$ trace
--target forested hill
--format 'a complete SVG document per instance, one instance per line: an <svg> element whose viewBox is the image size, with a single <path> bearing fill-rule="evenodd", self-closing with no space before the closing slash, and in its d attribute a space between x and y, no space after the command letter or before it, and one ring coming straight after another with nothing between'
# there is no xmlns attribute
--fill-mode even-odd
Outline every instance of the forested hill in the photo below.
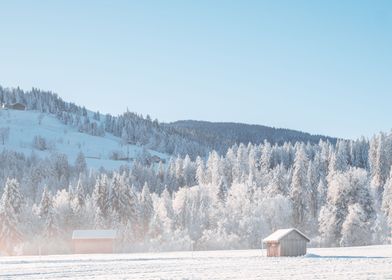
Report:
<svg viewBox="0 0 392 280"><path fill-rule="evenodd" d="M358 246L390 242L392 229L392 133L379 133L370 139L346 140L320 137L293 131L238 124L214 124L194 122L181 122L176 125L159 123L150 118L127 112L119 116L104 115L64 101L55 94L34 89L27 92L17 89L4 89L0 87L0 102L9 105L19 101L27 106L27 110L1 109L0 117L0 244L10 244L4 249L8 254L17 253L22 243L33 254L42 253L42 240L54 246L45 252L55 254L67 252L68 241L75 228L111 228L119 231L119 248L124 248L124 252L171 250L207 250L260 248L260 241L277 228L296 227L312 238L312 246ZM246 142L229 147L225 152L217 153L213 148L220 150L234 142ZM98 168L109 165L113 168ZM96 168L90 168L93 161Z"/></svg>
<svg viewBox="0 0 392 280"><path fill-rule="evenodd" d="M229 148L236 143L246 143L260 144L266 141L272 144L282 145L286 142L289 142L293 144L297 142L308 142L315 144L322 140L335 144L337 140L336 138L318 135L313 135L303 132L294 130L270 127L259 125L252 125L240 123L222 122L214 122L187 120L183 120L168 124L168 126L173 127L187 137L193 140L198 141L207 146L211 147L215 150L222 152L225 152Z"/></svg>
<svg viewBox="0 0 392 280"><path fill-rule="evenodd" d="M229 123L218 123L187 121L181 121L169 124L164 124L152 119L148 116L144 117L135 113L127 112L118 116L107 114L103 115L99 112L92 112L84 107L62 100L58 95L51 92L34 89L30 91L24 91L19 88L8 89L0 86L0 103L10 104L17 102L25 104L28 110L33 110L54 116L64 124L77 128L79 132L102 137L107 133L111 134L122 139L123 142L140 146L170 155L188 155L192 158L199 156L205 156L214 149L223 155L232 145L243 143L261 144L267 141L272 144L277 144L303 142L318 143L320 139L327 140L332 144L337 143L335 138L313 135L307 133L285 129L278 129L264 126Z"/></svg>

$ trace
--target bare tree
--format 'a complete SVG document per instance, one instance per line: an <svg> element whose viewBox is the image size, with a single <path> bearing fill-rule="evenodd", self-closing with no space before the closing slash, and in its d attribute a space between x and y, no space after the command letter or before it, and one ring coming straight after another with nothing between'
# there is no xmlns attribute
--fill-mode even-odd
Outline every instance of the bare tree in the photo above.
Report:
<svg viewBox="0 0 392 280"><path fill-rule="evenodd" d="M2 145L5 145L5 142L8 140L9 136L10 128L8 127L1 127L0 130L0 138Z"/></svg>
<svg viewBox="0 0 392 280"><path fill-rule="evenodd" d="M45 115L41 113L41 114L38 115L38 124L41 125L42 123L43 118L44 120Z"/></svg>

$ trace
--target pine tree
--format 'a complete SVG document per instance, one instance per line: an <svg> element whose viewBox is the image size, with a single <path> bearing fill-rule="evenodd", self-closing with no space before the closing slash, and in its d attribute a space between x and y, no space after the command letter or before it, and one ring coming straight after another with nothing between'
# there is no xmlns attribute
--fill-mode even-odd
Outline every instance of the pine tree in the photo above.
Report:
<svg viewBox="0 0 392 280"><path fill-rule="evenodd" d="M203 160L199 157L197 157L196 160L196 176L197 182L199 185L203 185L206 184L205 168Z"/></svg>
<svg viewBox="0 0 392 280"><path fill-rule="evenodd" d="M52 199L47 187L45 187L43 193L42 192L42 197L40 203L38 207L38 214L40 218L45 219L48 214L53 206L52 203Z"/></svg>
<svg viewBox="0 0 392 280"><path fill-rule="evenodd" d="M307 219L309 216L309 202L310 198L309 191L307 183L307 169L308 159L303 144L297 148L296 156L294 161L293 174L291 185L290 197L293 202L293 216L294 224L303 229L306 225Z"/></svg>
<svg viewBox="0 0 392 280"><path fill-rule="evenodd" d="M344 172L345 171L346 171L349 165L349 152L348 145L347 141L343 140L339 140L336 146L336 154L335 152L336 159L335 166L335 170Z"/></svg>
<svg viewBox="0 0 392 280"><path fill-rule="evenodd" d="M94 219L94 227L97 229L105 229L107 226L107 224L104 216L102 212L101 213L101 208L97 207L95 208Z"/></svg>
<svg viewBox="0 0 392 280"><path fill-rule="evenodd" d="M128 184L124 175L122 175L115 173L112 180L111 186L110 201L113 213L118 217L120 223L124 225L128 222L132 223L132 228L136 229L137 225L138 217L138 210L137 199L135 194L132 189Z"/></svg>
<svg viewBox="0 0 392 280"><path fill-rule="evenodd" d="M274 169L272 169L270 174L271 178L268 183L268 185L265 191L266 193L269 197L273 197L277 195L280 195L287 196L288 191L290 182L289 173L282 164L278 164Z"/></svg>
<svg viewBox="0 0 392 280"><path fill-rule="evenodd" d="M375 195L377 204L380 205L379 202L381 201L383 190L384 185L388 175L389 167L387 163L386 146L386 136L382 133L380 133L377 138L372 141L373 142L371 146L373 150L371 151L372 155L370 163L371 168L372 180L372 185Z"/></svg>
<svg viewBox="0 0 392 280"><path fill-rule="evenodd" d="M317 217L319 208L318 199L318 188L319 180L317 172L318 172L318 168L317 163L313 162L315 161L310 161L308 166L307 173L308 188L310 197L310 212L312 219L318 218Z"/></svg>
<svg viewBox="0 0 392 280"><path fill-rule="evenodd" d="M99 215L101 216L96 218L100 219L100 224L102 224L101 220L105 220L108 217L109 213L110 202L109 199L109 189L107 176L103 173L101 176L96 179L96 183L93 191L92 198L93 204L95 208L100 210L96 210L96 211L95 215Z"/></svg>
<svg viewBox="0 0 392 280"><path fill-rule="evenodd" d="M145 183L143 187L140 199L140 216L142 224L142 231L144 236L146 236L149 230L150 223L154 212L153 203L147 183Z"/></svg>
<svg viewBox="0 0 392 280"><path fill-rule="evenodd" d="M76 189L73 194L72 204L71 204L73 211L76 214L74 215L79 215L85 205L85 200L86 194L82 180L82 179L80 176L78 181Z"/></svg>
<svg viewBox="0 0 392 280"><path fill-rule="evenodd" d="M221 180L218 187L218 191L217 195L218 199L221 203L225 203L226 202L228 189L226 184L222 178Z"/></svg>
<svg viewBox="0 0 392 280"><path fill-rule="evenodd" d="M341 228L347 214L347 209L349 201L348 195L351 190L349 179L347 175L343 173L335 173L329 180L329 184L327 196L327 202L321 209L319 217L319 227L321 242L324 246L338 246L338 243L341 238Z"/></svg>
<svg viewBox="0 0 392 280"><path fill-rule="evenodd" d="M272 167L271 166L272 148L270 143L266 141L265 141L263 146L261 160L261 166L264 170L268 170Z"/></svg>
<svg viewBox="0 0 392 280"><path fill-rule="evenodd" d="M389 232L392 232L392 167L390 173L390 174L388 179L384 187L384 191L382 201L382 211L386 218L387 224L389 228ZM389 237L392 238L392 234L389 234Z"/></svg>
<svg viewBox="0 0 392 280"><path fill-rule="evenodd" d="M59 229L56 223L53 202L53 198L49 191L47 187L45 187L42 196L41 201L38 208L38 213L39 217L43 223L44 227L43 228L43 237L46 238L53 238L57 233Z"/></svg>
<svg viewBox="0 0 392 280"><path fill-rule="evenodd" d="M189 156L190 155L186 155L183 164L183 175L186 187L187 186L194 186L196 183L196 169L195 165L191 160Z"/></svg>
<svg viewBox="0 0 392 280"><path fill-rule="evenodd" d="M318 185L317 190L317 201L318 209L319 211L324 204L325 204L327 196L327 190L328 192L327 186L324 182L322 178L321 178ZM319 213L316 215L319 216Z"/></svg>
<svg viewBox="0 0 392 280"><path fill-rule="evenodd" d="M22 198L19 187L19 183L14 179L7 179L3 194L1 198L0 205L0 248L4 248L4 249L8 254L12 254L14 250L14 246L22 241L22 234L20 230L20 216L22 209Z"/></svg>

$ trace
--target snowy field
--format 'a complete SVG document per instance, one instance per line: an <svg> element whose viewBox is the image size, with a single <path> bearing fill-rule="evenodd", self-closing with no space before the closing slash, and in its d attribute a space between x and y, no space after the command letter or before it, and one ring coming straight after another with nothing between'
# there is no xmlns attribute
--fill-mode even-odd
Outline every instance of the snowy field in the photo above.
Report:
<svg viewBox="0 0 392 280"><path fill-rule="evenodd" d="M319 279L392 279L392 246L382 246L356 247L349 248L309 249L308 255L303 257L275 258L267 258L262 250L230 251L186 252L98 255L31 256L25 257L0 257L0 279L182 279Z"/></svg>

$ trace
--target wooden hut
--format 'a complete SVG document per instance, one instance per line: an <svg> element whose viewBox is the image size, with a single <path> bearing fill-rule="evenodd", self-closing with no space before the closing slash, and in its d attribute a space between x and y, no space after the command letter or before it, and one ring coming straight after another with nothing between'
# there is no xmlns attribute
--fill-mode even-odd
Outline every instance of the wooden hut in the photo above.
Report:
<svg viewBox="0 0 392 280"><path fill-rule="evenodd" d="M81 254L104 253L114 253L114 245L116 237L116 230L73 230L72 240L73 252L75 254Z"/></svg>
<svg viewBox="0 0 392 280"><path fill-rule="evenodd" d="M17 110L22 110L22 111L26 110L26 105L21 103L15 103L11 104L7 104L3 105L3 108Z"/></svg>
<svg viewBox="0 0 392 280"><path fill-rule="evenodd" d="M269 236L262 240L266 244L267 254L268 257L295 256L300 256L306 254L307 244L310 240L307 236L298 230L294 228L287 229L280 229L276 231Z"/></svg>

